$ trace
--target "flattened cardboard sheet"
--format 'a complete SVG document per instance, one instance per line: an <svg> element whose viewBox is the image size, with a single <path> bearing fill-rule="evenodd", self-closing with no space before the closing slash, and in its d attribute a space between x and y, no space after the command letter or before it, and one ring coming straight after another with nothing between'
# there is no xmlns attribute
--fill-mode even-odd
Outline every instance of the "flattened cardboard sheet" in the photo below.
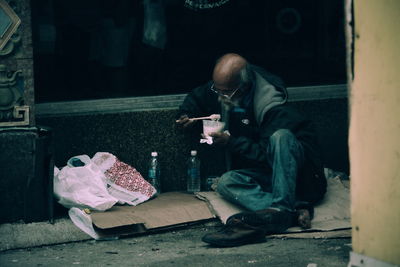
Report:
<svg viewBox="0 0 400 267"><path fill-rule="evenodd" d="M94 225L100 229L106 229L137 224L143 224L148 229L152 229L162 227L203 220L210 219L215 217L210 211L206 202L198 199L195 195L179 192L169 192L167 193L163 193L153 199L147 201L136 206L115 206L104 212L92 212L91 217Z"/></svg>
<svg viewBox="0 0 400 267"><path fill-rule="evenodd" d="M312 228L305 230L298 227L291 227L286 232L322 231L329 231L347 229L351 228L350 215L350 191L346 181L341 181L340 177L327 179L328 185L327 192L322 202L315 206L315 216L312 222ZM223 199L217 192L198 192L197 196L207 202L211 209L221 221L221 222L225 224L227 219L232 215L246 210Z"/></svg>

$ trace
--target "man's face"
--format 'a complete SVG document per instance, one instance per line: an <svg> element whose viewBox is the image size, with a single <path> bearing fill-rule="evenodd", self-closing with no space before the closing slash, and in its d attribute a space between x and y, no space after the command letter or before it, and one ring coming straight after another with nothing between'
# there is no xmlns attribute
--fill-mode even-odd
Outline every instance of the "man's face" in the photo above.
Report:
<svg viewBox="0 0 400 267"><path fill-rule="evenodd" d="M232 85L218 84L214 82L211 86L210 90L217 94L219 96L218 100L230 106L238 106L239 102L243 95L243 90L245 89L243 84L237 84L233 86Z"/></svg>

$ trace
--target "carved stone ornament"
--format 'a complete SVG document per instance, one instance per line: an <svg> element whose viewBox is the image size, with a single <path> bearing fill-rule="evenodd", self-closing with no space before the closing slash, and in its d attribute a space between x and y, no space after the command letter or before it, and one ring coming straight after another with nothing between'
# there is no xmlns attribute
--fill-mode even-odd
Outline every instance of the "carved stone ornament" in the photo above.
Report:
<svg viewBox="0 0 400 267"><path fill-rule="evenodd" d="M7 72L6 66L1 64L0 65L0 126L18 126L29 125L29 106L22 105L23 101L23 89L19 88L17 81L17 77L23 73L19 70L12 73Z"/></svg>
<svg viewBox="0 0 400 267"><path fill-rule="evenodd" d="M14 11L8 4L5 0L0 0L0 56L6 55L12 52L16 43L20 42L21 38L20 34L17 31L19 24L20 26L21 20Z"/></svg>

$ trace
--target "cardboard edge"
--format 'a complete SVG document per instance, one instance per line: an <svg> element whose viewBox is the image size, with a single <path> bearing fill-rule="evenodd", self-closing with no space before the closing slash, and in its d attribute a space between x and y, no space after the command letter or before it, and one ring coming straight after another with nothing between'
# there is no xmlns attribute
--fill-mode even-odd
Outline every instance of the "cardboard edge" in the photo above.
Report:
<svg viewBox="0 0 400 267"><path fill-rule="evenodd" d="M317 231L295 232L290 232L279 234L269 235L268 238L283 238L304 239L322 239L347 238L351 238L351 228L346 228L348 229L340 229L325 231Z"/></svg>
<svg viewBox="0 0 400 267"><path fill-rule="evenodd" d="M95 230L99 232L103 237L123 237L136 236L148 234L162 233L163 232L173 230L179 230L185 228L207 223L216 220L215 218L209 218L202 220L182 223L154 228L146 228L144 224L127 225L111 228L101 229L94 226Z"/></svg>

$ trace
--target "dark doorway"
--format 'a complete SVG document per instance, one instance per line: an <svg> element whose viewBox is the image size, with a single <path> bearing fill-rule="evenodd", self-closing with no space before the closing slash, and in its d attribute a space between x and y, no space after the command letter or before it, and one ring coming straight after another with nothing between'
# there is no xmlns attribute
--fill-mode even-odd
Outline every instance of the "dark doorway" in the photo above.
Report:
<svg viewBox="0 0 400 267"><path fill-rule="evenodd" d="M224 53L231 52L239 53L246 57L251 63L259 65L281 76L289 86L336 84L346 82L343 0L210 0L206 1L184 0L146 0L142 1L120 0L109 1L105 0L33 0L32 4L33 16L35 79L36 102L44 102L185 93L209 79L215 60ZM209 3L209 6L195 6L196 2Z"/></svg>

